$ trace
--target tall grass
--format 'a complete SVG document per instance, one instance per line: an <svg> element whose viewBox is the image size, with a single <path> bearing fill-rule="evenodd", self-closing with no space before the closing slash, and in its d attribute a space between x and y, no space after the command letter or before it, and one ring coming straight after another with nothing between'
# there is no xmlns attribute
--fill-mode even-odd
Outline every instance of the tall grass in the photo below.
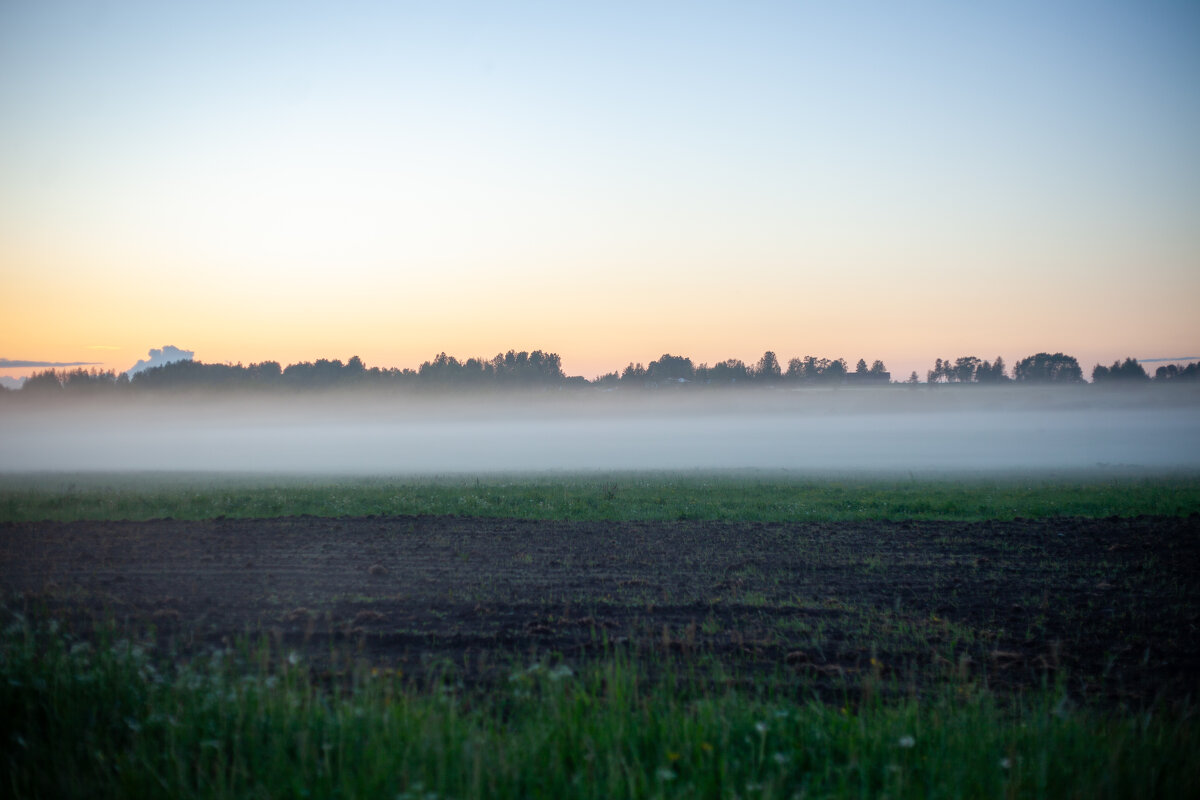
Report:
<svg viewBox="0 0 1200 800"><path fill-rule="evenodd" d="M610 475L524 475L471 478L375 478L226 476L173 474L0 476L0 521L180 518L184 519L272 517L294 515L443 514L534 519L605 520L675 520L684 519L762 521L918 519L984 520L1069 515L1087 516L1186 515L1200 511L1200 477L1193 475L1046 475L951 478L819 477L783 473L747 474L618 473Z"/></svg>
<svg viewBox="0 0 1200 800"><path fill-rule="evenodd" d="M694 683L669 669L654 681L634 662L615 653L577 672L548 660L514 665L505 684L482 691L463 690L449 673L418 687L397 674L359 667L333 679L266 645L216 651L190 661L160 661L138 643L106 636L84 640L18 619L4 631L0 654L0 793L13 797L363 797L416 798L529 797L533 798L882 796L897 797L1191 797L1200 780L1200 721L1189 706L1130 713L1073 706L1062 692L1048 689L1000 707L990 694L964 684L932 697L839 706L801 700L783 693L734 691Z"/></svg>

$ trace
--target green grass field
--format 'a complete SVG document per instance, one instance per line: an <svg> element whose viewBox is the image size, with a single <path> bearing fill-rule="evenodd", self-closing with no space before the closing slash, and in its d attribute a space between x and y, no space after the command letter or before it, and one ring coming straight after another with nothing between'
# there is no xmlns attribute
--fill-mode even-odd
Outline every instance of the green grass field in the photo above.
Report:
<svg viewBox="0 0 1200 800"><path fill-rule="evenodd" d="M307 514L315 516L433 514L568 520L665 520L686 519L764 521L918 519L970 520L1083 516L1189 515L1200 511L1200 477L1193 475L1132 476L1100 474L939 478L851 477L822 478L784 473L555 475L424 478L239 477L169 474L0 475L0 521L60 520L261 518Z"/></svg>

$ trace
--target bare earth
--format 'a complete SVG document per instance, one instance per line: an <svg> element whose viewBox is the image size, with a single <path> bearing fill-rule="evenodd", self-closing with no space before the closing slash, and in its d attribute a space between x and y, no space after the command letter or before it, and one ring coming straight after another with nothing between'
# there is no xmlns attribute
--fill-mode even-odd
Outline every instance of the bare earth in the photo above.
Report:
<svg viewBox="0 0 1200 800"><path fill-rule="evenodd" d="M553 654L570 662L617 648L658 655L660 664L711 656L741 682L782 675L802 690L852 685L868 673L909 691L941 676L983 680L1000 691L1065 678L1073 691L1119 702L1194 694L1200 684L1200 518L1083 519L971 523L937 522L774 524L710 522L644 523L579 523L444 517L291 518L246 520L0 524L0 598L10 612L56 617L81 636L107 621L156 638L165 651L180 659L262 635L325 668L342 653L417 677L451 665L465 681L498 679L517 660Z"/></svg>

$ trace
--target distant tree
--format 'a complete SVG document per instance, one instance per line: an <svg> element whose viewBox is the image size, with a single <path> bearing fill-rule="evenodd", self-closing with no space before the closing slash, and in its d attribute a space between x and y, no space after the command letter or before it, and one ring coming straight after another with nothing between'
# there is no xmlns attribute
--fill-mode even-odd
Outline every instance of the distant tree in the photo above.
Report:
<svg viewBox="0 0 1200 800"><path fill-rule="evenodd" d="M216 386L225 382L217 379L217 372L226 370L225 365L211 365L191 360L181 360L141 370L135 373L130 380L131 387L140 390L182 390Z"/></svg>
<svg viewBox="0 0 1200 800"><path fill-rule="evenodd" d="M707 375L710 382L719 384L745 382L750 378L751 374L745 363L738 359L729 359L714 365L708 369Z"/></svg>
<svg viewBox="0 0 1200 800"><path fill-rule="evenodd" d="M247 369L248 377L252 383L261 384L274 384L279 382L282 376L282 369L279 363L275 361L266 361L255 364L251 364Z"/></svg>
<svg viewBox="0 0 1200 800"><path fill-rule="evenodd" d="M461 366L456 357L448 356L444 351L435 356L432 361L423 362L418 369L418 375L424 385L439 385L444 386L451 385L456 382Z"/></svg>
<svg viewBox="0 0 1200 800"><path fill-rule="evenodd" d="M857 363L855 369L855 373L859 375L865 375L869 372L867 364L865 359L860 358Z"/></svg>
<svg viewBox="0 0 1200 800"><path fill-rule="evenodd" d="M468 358L461 363L463 376L469 382L476 384L480 383L495 382L497 375L495 364L495 357L490 359L474 356Z"/></svg>
<svg viewBox="0 0 1200 800"><path fill-rule="evenodd" d="M1049 354L1045 352L1026 357L1016 364L1013 371L1014 380L1022 382L1053 383L1074 383L1083 381L1082 371L1074 357L1059 353Z"/></svg>
<svg viewBox="0 0 1200 800"><path fill-rule="evenodd" d="M1155 374L1155 381L1174 381L1179 380L1188 381L1200 379L1200 362L1194 362L1182 367L1175 364L1164 365L1157 368Z"/></svg>
<svg viewBox="0 0 1200 800"><path fill-rule="evenodd" d="M881 377L889 374L887 368L881 360L875 360L872 364L869 372L872 376Z"/></svg>
<svg viewBox="0 0 1200 800"><path fill-rule="evenodd" d="M938 383L943 378L944 370L943 360L937 357L934 367L927 371L927 383L932 384Z"/></svg>
<svg viewBox="0 0 1200 800"><path fill-rule="evenodd" d="M1134 381L1148 381L1150 377L1143 366L1134 358L1128 357L1121 364L1119 370L1115 368L1115 362L1112 372L1113 377L1117 377L1118 373L1122 379Z"/></svg>
<svg viewBox="0 0 1200 800"><path fill-rule="evenodd" d="M844 359L840 358L828 362L821 373L822 379L828 382L841 382L848 371L847 365Z"/></svg>
<svg viewBox="0 0 1200 800"><path fill-rule="evenodd" d="M63 387L61 377L52 369L48 369L42 372L33 374L26 380L21 388L22 393L37 394L55 394L60 393Z"/></svg>
<svg viewBox="0 0 1200 800"><path fill-rule="evenodd" d="M1108 368L1097 363L1092 370L1092 383L1100 383L1108 381L1135 382L1148 381L1149 377L1142 365L1132 358L1126 358L1124 362L1117 360Z"/></svg>
<svg viewBox="0 0 1200 800"><path fill-rule="evenodd" d="M981 383L999 383L1007 380L1005 373L1005 366L1002 358L998 356L993 364L987 361L985 361L976 368L976 380Z"/></svg>
<svg viewBox="0 0 1200 800"><path fill-rule="evenodd" d="M542 387L546 387L559 384L566 379L561 367L561 357L555 353L548 353L541 350L535 350L530 353L528 359L528 370L526 384Z"/></svg>
<svg viewBox="0 0 1200 800"><path fill-rule="evenodd" d="M638 384L644 384L646 377L646 370L641 363L634 364L630 362L621 374L621 383Z"/></svg>
<svg viewBox="0 0 1200 800"><path fill-rule="evenodd" d="M914 369L911 373L907 381L908 384L913 385L918 385L920 381L917 373Z"/></svg>
<svg viewBox="0 0 1200 800"><path fill-rule="evenodd" d="M811 355L807 355L802 359L803 371L803 378L807 381L814 381L820 379L825 368L829 364L828 359L818 358Z"/></svg>
<svg viewBox="0 0 1200 800"><path fill-rule="evenodd" d="M782 375L782 371L778 360L774 352L768 350L762 355L754 369L754 377L760 380L771 381L779 379Z"/></svg>
<svg viewBox="0 0 1200 800"><path fill-rule="evenodd" d="M114 390L118 383L118 374L113 370L103 370L93 367L85 373L81 368L72 373L68 378L65 388L72 389L74 384L78 384L79 388L86 392L108 392Z"/></svg>
<svg viewBox="0 0 1200 800"><path fill-rule="evenodd" d="M530 352L509 350L506 354L496 356L491 362L493 370L498 380L507 384L528 387L545 387L562 383L565 378L561 368L561 358L556 354L537 350Z"/></svg>
<svg viewBox="0 0 1200 800"><path fill-rule="evenodd" d="M804 363L802 359L794 357L789 360L787 371L785 376L788 380L797 381L804 379L805 375Z"/></svg>
<svg viewBox="0 0 1200 800"><path fill-rule="evenodd" d="M592 386L607 388L614 387L620 382L620 376L618 372L614 371L596 377L592 382Z"/></svg>
<svg viewBox="0 0 1200 800"><path fill-rule="evenodd" d="M979 358L972 356L965 356L957 359L952 369L955 381L962 383L969 383L976 381L976 372L981 363Z"/></svg>
<svg viewBox="0 0 1200 800"><path fill-rule="evenodd" d="M665 354L656 361L652 361L646 369L646 378L651 381L664 383L669 382L692 381L695 377L695 368L690 358Z"/></svg>

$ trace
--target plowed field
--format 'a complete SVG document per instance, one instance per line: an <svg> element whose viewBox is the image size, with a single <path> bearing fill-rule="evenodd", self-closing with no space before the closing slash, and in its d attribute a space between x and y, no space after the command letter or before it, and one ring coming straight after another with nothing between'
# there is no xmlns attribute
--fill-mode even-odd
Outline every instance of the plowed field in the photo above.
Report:
<svg viewBox="0 0 1200 800"><path fill-rule="evenodd" d="M788 524L701 522L656 523L556 522L447 517L292 518L239 520L3 524L0 528L0 585L9 611L52 616L83 636L105 621L152 637L179 658L230 645L243 637L265 636L322 669L346 654L415 677L450 668L466 682L498 679L533 652L574 660L616 649L661 656L656 663L717 665L732 681L783 680L818 690L855 685L869 676L896 690L916 690L942 678L980 680L1001 691L1065 678L1077 691L1114 700L1141 701L1200 689L1200 518L1058 519L1033 521Z"/></svg>

